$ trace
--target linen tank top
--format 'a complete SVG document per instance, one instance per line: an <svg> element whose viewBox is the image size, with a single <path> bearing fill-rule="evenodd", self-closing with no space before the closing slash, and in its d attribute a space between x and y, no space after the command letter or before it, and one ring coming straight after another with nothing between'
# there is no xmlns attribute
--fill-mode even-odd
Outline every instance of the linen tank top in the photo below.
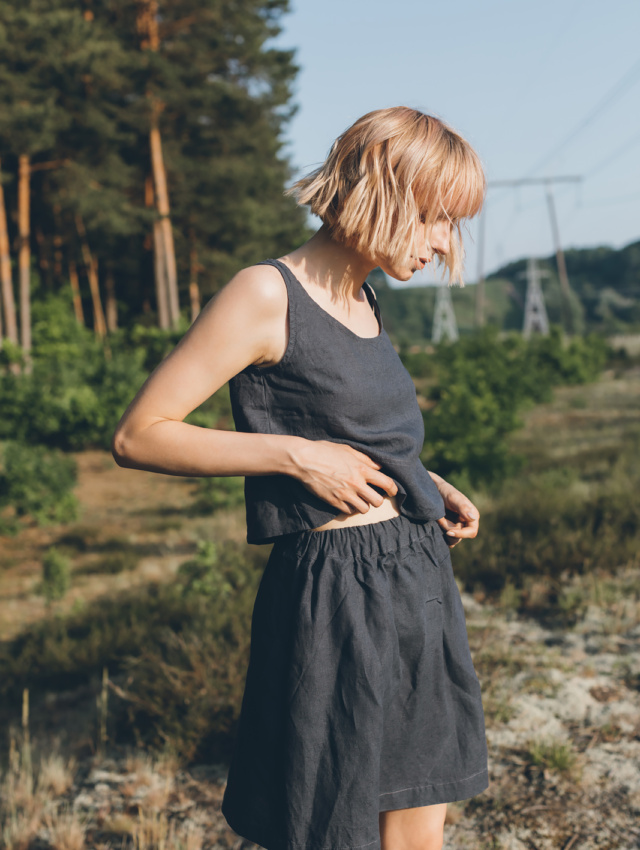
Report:
<svg viewBox="0 0 640 850"><path fill-rule="evenodd" d="M401 514L419 523L444 517L444 503L436 485L419 458L424 439L424 425L413 382L384 329L379 307L371 286L366 281L363 288L379 322L379 336L361 338L317 304L285 264L271 258L258 264L273 265L281 272L288 292L289 338L283 358L276 364L264 367L250 365L230 380L231 404L236 430L243 432L292 435L314 440L327 440L352 446L382 465L380 470L394 480L398 488L397 500ZM315 528L338 516L342 511L310 492L302 483L289 475L246 476L245 481L247 543L269 543L280 536ZM381 488L371 485L379 494L388 495Z"/></svg>

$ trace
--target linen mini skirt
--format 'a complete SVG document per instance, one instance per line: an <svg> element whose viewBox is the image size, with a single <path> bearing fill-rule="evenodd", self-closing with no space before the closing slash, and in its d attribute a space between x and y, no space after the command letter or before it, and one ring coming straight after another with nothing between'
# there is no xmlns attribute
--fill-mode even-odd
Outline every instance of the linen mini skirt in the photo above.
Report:
<svg viewBox="0 0 640 850"><path fill-rule="evenodd" d="M221 809L230 827L241 836L269 850L380 848L379 812L466 799L488 788L487 748L480 687L470 655L463 608L453 574L449 548L437 522L415 523L401 515L378 523L287 535L275 542L259 586L252 617L250 657L236 741Z"/></svg>

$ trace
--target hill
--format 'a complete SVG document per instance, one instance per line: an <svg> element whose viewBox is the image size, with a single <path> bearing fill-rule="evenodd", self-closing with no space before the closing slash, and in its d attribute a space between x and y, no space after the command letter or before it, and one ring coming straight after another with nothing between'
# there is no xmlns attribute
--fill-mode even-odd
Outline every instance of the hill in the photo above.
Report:
<svg viewBox="0 0 640 850"><path fill-rule="evenodd" d="M568 250L564 255L573 296L573 307L578 332L598 331L609 334L640 331L640 240L619 249L604 247ZM420 343L431 338L436 288L423 286L393 289L379 268L369 277L379 299L387 331L397 344ZM504 330L516 330L522 327L526 285L524 275L527 259L523 258L501 268L487 277L485 288L485 322ZM538 259L538 266L547 274L542 281L549 321L553 324L561 324L561 294L555 255ZM468 283L464 288L452 287L451 294L460 334L470 333L474 326L476 285Z"/></svg>

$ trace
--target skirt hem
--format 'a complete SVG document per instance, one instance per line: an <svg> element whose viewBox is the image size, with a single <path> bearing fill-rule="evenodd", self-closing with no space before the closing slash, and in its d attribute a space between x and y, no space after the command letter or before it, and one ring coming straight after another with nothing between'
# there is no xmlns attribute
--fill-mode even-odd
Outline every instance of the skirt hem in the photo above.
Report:
<svg viewBox="0 0 640 850"><path fill-rule="evenodd" d="M396 810L458 801L470 798L486 790L489 785L488 767L462 779L440 784L427 784L379 794L380 805L379 812ZM373 850L379 850L380 844L379 835L371 841L357 844L323 845L295 842L276 837L264 826L247 820L246 813L237 819L224 802L221 810L228 824L236 834L268 850L298 850L302 848L309 850L362 850L366 848Z"/></svg>

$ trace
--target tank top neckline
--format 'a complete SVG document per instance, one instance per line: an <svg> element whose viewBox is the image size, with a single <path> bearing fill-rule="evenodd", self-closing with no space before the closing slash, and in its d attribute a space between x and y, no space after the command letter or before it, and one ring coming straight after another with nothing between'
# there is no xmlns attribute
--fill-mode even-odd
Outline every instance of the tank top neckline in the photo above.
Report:
<svg viewBox="0 0 640 850"><path fill-rule="evenodd" d="M311 296L290 268L278 258L272 261L285 270L302 292L304 297L322 314L331 322L349 336L358 341L364 343L374 343L380 340L383 336L385 332L382 317L372 288L366 279L363 284L365 288L365 294L369 303L372 308L378 322L379 328L379 332L376 336L368 337L364 337L357 334L329 313L319 304Z"/></svg>

